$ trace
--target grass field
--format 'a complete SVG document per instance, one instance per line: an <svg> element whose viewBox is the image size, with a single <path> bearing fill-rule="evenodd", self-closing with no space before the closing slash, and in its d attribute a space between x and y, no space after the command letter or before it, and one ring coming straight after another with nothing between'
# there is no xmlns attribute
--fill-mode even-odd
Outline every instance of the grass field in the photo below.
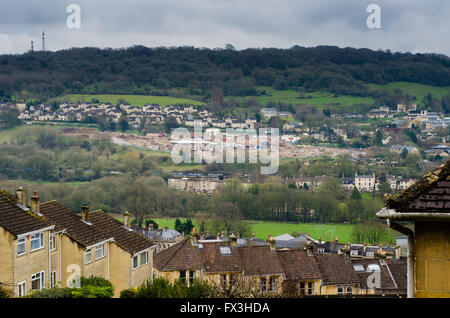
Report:
<svg viewBox="0 0 450 318"><path fill-rule="evenodd" d="M271 87L259 86L258 89L266 91L266 95L251 97L234 97L235 100L240 101L247 99L254 98L263 104L270 102L277 102L297 104L309 104L318 106L318 108L322 108L324 105L328 106L332 105L341 106L348 106L356 104L372 104L375 102L371 97L343 96L334 97L334 94L329 92L319 92L303 93L303 97L300 92L293 90L276 90Z"/></svg>
<svg viewBox="0 0 450 318"><path fill-rule="evenodd" d="M255 233L255 238L267 239L269 234L276 236L283 234L295 232L299 232L307 234L316 239L320 238L324 241L329 241L338 237L339 242L344 243L351 241L351 233L354 225L349 224L327 224L305 223L294 224L292 223L274 222L262 221L244 221L249 223L251 227L251 231ZM151 218L157 222L160 228L167 226L172 229L174 228L176 218ZM391 239L382 243L387 244L395 243L395 241L391 238L401 235L391 230L389 232ZM116 217L122 221L121 216L116 216ZM181 222L185 220L184 218L180 218ZM195 226L195 220L193 220Z"/></svg>
<svg viewBox="0 0 450 318"><path fill-rule="evenodd" d="M404 82L394 82L387 85L367 84L372 89L388 88L392 90L396 89L400 89L404 92L416 97L415 103L421 104L422 99L426 94L430 93L436 98L440 98L444 95L450 93L450 86L444 87L438 87L421 84L416 83Z"/></svg>
<svg viewBox="0 0 450 318"><path fill-rule="evenodd" d="M97 99L101 102L108 102L114 104L114 105L118 103L118 100L122 99L126 101L130 104L136 106L142 106L146 104L152 103L157 104L164 106L171 104L182 104L203 105L204 103L194 100L190 99L165 96L138 95L124 95L102 94L70 94L54 99L58 101L83 102L90 102L93 98Z"/></svg>

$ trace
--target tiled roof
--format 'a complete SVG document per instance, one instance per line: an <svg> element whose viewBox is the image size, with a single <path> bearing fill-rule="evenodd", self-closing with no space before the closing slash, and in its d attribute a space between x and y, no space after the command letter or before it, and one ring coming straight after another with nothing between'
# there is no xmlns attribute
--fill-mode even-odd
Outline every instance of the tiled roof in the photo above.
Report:
<svg viewBox="0 0 450 318"><path fill-rule="evenodd" d="M154 265L158 270L165 271L181 270L192 269L202 269L201 255L198 247L191 244L190 240L184 240L180 242L173 245L167 249L161 251L154 256Z"/></svg>
<svg viewBox="0 0 450 318"><path fill-rule="evenodd" d="M368 277L373 273L371 272L367 272L367 269L370 264L378 265L380 269L380 285L379 289L396 289L396 283L390 273L390 269L385 265L381 264L378 259L360 259L356 260L352 260L352 265L362 265L365 271L366 272L358 272L357 274L360 278L361 284L361 288L367 289L367 281Z"/></svg>
<svg viewBox="0 0 450 318"><path fill-rule="evenodd" d="M450 160L447 162L428 174L408 188L395 195L388 197L386 201L386 208L395 209L399 212L421 212L426 213L431 212L450 213Z"/></svg>
<svg viewBox="0 0 450 318"><path fill-rule="evenodd" d="M244 275L270 275L283 274L283 269L278 258L277 254L275 250L271 250L270 246L267 245L263 246L247 246L238 248L239 253L244 272Z"/></svg>
<svg viewBox="0 0 450 318"><path fill-rule="evenodd" d="M154 256L154 264L157 269L164 271L194 269L202 269L208 272L238 272L243 271L245 275L283 274L282 268L277 256L276 252L271 250L269 246L232 246L228 241L212 242L203 242L199 244L192 244L190 240L186 239L160 252ZM221 247L228 247L231 254L224 254L220 252Z"/></svg>
<svg viewBox="0 0 450 318"><path fill-rule="evenodd" d="M16 198L10 194L4 191L0 191L0 226L9 232L17 236L24 233L30 232L48 227L52 225L46 218L39 215L29 210L27 211L23 209L17 205Z"/></svg>
<svg viewBox="0 0 450 318"><path fill-rule="evenodd" d="M351 262L342 255L328 254L321 254L319 255L315 255L316 260L319 266L319 269L321 273L324 285L345 284L360 284L360 279L354 270Z"/></svg>
<svg viewBox="0 0 450 318"><path fill-rule="evenodd" d="M56 201L51 201L40 204L40 212L52 222L56 224L58 228L66 229L67 235L85 247L101 242L112 237L110 235L106 235L102 232L93 224L90 225L82 220L80 216L60 204Z"/></svg>
<svg viewBox="0 0 450 318"><path fill-rule="evenodd" d="M397 288L402 291L406 291L407 289L407 263L406 258L401 258L399 259L392 259L386 260L386 262L389 267L391 273L397 285Z"/></svg>
<svg viewBox="0 0 450 318"><path fill-rule="evenodd" d="M125 228L122 223L103 211L98 210L90 213L89 216L89 222L93 223L105 236L110 237L114 237L114 240L117 244L130 253L133 254L146 249L154 245L152 242L143 236L132 230Z"/></svg>
<svg viewBox="0 0 450 318"><path fill-rule="evenodd" d="M298 250L284 250L282 251L277 251L277 253L285 275L287 280L298 280L321 279L321 274L318 265L314 256L308 256L306 251Z"/></svg>
<svg viewBox="0 0 450 318"><path fill-rule="evenodd" d="M231 245L227 242L219 243L213 243L202 243L203 247L200 250L203 266L206 272L214 273L215 272L239 272L242 270L242 266L238 248L229 246ZM223 255L220 250L220 247L228 247L231 254L227 255Z"/></svg>

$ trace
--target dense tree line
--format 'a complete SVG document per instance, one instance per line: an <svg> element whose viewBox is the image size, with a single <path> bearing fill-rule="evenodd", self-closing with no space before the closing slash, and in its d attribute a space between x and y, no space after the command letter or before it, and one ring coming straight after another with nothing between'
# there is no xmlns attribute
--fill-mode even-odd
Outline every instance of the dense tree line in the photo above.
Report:
<svg viewBox="0 0 450 318"><path fill-rule="evenodd" d="M326 90L337 94L368 95L369 91L364 84L369 83L385 84L396 81L405 81L440 86L450 86L450 58L441 55L426 54L395 53L365 49L341 48L330 46L321 46L310 48L295 46L289 49L277 49L273 48L237 50L229 49L212 49L190 47L152 48L141 46L134 46L129 48L119 49L75 48L53 52L29 52L24 54L0 56L0 97L18 95L22 97L35 96L42 98L54 97L66 93L164 94L167 89L175 87L184 88L187 94L194 95L211 96L212 87L219 87L225 96L259 95L264 93L255 88L259 85L271 86L277 89L298 88L305 90Z"/></svg>

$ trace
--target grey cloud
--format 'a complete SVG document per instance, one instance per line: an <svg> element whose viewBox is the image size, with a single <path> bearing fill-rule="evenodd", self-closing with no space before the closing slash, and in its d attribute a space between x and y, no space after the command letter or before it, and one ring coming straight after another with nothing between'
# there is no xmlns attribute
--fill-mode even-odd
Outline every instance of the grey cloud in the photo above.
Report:
<svg viewBox="0 0 450 318"><path fill-rule="evenodd" d="M4 4L0 13L0 53L21 53L28 49L30 40L39 41L41 29L45 27L49 49L56 50L71 47L96 46L103 47L124 47L136 44L151 46L191 45L205 47L216 47L231 43L240 49L251 47L289 47L296 44L305 46L330 45L389 49L393 51L434 52L450 55L450 19L450 1L444 0L423 1L419 0L316 0L312 1L284 0L132 0L125 1L112 0L21 0ZM369 30L366 26L366 6L372 3L380 4L382 11L382 30ZM67 16L66 7L72 3L80 4L82 20L82 29L68 29L65 24Z"/></svg>

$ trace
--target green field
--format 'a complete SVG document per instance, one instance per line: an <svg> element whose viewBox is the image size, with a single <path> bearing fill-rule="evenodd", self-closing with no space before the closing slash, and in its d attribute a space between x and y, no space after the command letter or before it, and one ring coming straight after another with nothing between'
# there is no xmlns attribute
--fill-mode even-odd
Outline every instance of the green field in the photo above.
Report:
<svg viewBox="0 0 450 318"><path fill-rule="evenodd" d="M54 99L57 101L68 101L76 103L79 102L90 102L93 98L97 99L101 102L108 102L116 105L121 98L130 104L136 106L141 106L152 103L157 104L164 106L171 104L182 104L203 105L204 103L192 99L163 96L139 95L124 95L102 94L70 94Z"/></svg>
<svg viewBox="0 0 450 318"><path fill-rule="evenodd" d="M301 223L297 224L280 222L258 221L243 221L249 223L251 227L251 231L255 233L255 238L267 239L268 235L278 236L282 234L289 234L293 232L299 232L307 234L315 239L321 238L324 241L329 241L338 238L339 242L344 243L351 241L351 234L353 225L349 224L327 224L305 223ZM171 229L174 229L176 218L151 218L157 222L160 228L167 226ZM391 238L399 235L400 234L391 230L390 233ZM392 239L389 241L382 242L385 244L389 244L395 241ZM183 222L186 218L178 218ZM117 216L118 219L122 220L120 216ZM193 220L195 226L195 220Z"/></svg>
<svg viewBox="0 0 450 318"><path fill-rule="evenodd" d="M301 93L292 89L284 90L277 90L271 87L262 86L258 86L257 89L266 91L266 95L251 97L232 97L236 100L241 102L247 99L254 98L263 104L270 102L277 102L299 104L308 104L315 105L321 108L325 105L328 106L332 105L341 106L348 106L356 104L373 104L374 102L373 98L369 97L363 97L340 95L334 98L334 94L329 92L310 92Z"/></svg>
<svg viewBox="0 0 450 318"><path fill-rule="evenodd" d="M394 82L386 85L368 84L371 89L387 88L392 90L396 89L400 89L404 92L416 97L415 103L420 104L424 96L431 92L434 98L440 98L444 95L450 93L450 86L444 87L438 87L415 83L405 82Z"/></svg>

